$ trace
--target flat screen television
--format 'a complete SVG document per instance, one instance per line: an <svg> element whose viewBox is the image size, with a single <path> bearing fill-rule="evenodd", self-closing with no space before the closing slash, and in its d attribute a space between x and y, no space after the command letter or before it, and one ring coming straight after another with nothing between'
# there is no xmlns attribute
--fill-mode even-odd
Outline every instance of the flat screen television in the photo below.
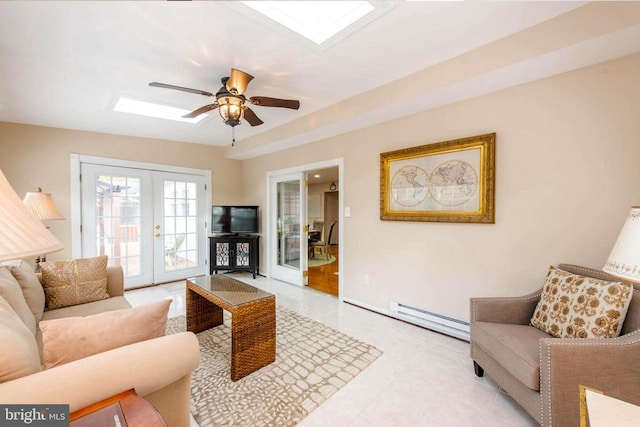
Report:
<svg viewBox="0 0 640 427"><path fill-rule="evenodd" d="M258 233L259 229L258 206L242 206L220 205L214 205L212 208L211 229L213 233Z"/></svg>

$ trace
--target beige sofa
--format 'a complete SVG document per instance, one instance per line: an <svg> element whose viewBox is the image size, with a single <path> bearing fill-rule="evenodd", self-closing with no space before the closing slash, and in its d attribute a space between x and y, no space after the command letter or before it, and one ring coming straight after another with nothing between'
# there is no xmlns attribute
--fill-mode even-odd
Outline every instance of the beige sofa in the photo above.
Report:
<svg viewBox="0 0 640 427"><path fill-rule="evenodd" d="M132 388L156 407L169 427L188 427L190 423L189 407L191 374L199 362L199 349L197 339L194 334L186 332L152 339L121 347L48 369L22 376L18 373L5 372L10 361L5 360L1 369L5 375L5 382L0 383L0 403L44 404L51 403L69 404L72 412L119 393ZM42 320L56 319L73 316L83 316L131 307L124 297L123 274L121 267L107 267L107 291L110 297L103 300L47 311L42 314ZM16 329L26 330L0 322L0 352L6 353L0 357L10 357L11 353L5 351L5 342ZM12 271L11 267L0 267L0 303L3 303L2 292L8 293L11 283L6 271ZM38 328L32 337L42 358L42 338ZM23 294L33 306L33 294L23 288ZM4 306L4 320L12 317L5 301ZM15 305L21 304L14 296L4 298ZM13 379L6 380L7 373Z"/></svg>
<svg viewBox="0 0 640 427"><path fill-rule="evenodd" d="M602 391L608 395L640 406L640 290L636 287L619 337L606 339L576 339L554 338L529 324L542 292L542 288L535 292L521 297L495 298L472 298L470 303L471 309L471 355L477 375L482 377L485 372L535 419L543 426L578 427L580 423L579 384ZM572 273L604 280L616 280L602 271L561 263L558 268Z"/></svg>

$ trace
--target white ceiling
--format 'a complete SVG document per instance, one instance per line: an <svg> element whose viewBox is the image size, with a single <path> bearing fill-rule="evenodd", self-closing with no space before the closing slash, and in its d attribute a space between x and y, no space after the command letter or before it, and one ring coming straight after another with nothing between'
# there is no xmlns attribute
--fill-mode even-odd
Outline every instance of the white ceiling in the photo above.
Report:
<svg viewBox="0 0 640 427"><path fill-rule="evenodd" d="M220 88L220 78L229 75L230 67L238 68L255 76L246 92L246 96L266 96L301 100L299 111L255 106L253 110L266 124L253 128L245 123L236 128L236 146L265 132L407 77L412 74L583 5L577 2L375 2L380 17L325 48L319 48L236 2L37 2L1 1L0 6L0 121L12 122L223 146L231 145L231 128L224 125L216 112L196 125L113 112L112 108L120 95L192 110L212 102L212 98L176 91L149 87L147 83L155 81L213 92ZM338 119L320 133L300 132L291 144L301 144L381 121L386 117L408 114L498 88L491 88L486 81L472 79L446 95L426 91L400 108L393 104L388 111L382 106L375 112L344 123ZM515 79L512 84L561 72L567 68L566 53L558 50L557 56L535 66L519 67L518 77L532 72L531 77ZM243 154L243 158L284 148L278 141L269 141L260 148ZM577 62L582 66L603 60L602 56L585 52ZM636 42L618 55L640 49Z"/></svg>

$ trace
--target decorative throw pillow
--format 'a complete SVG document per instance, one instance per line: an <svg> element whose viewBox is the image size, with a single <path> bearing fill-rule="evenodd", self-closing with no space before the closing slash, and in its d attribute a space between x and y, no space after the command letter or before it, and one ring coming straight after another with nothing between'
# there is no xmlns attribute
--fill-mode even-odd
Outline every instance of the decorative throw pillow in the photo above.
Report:
<svg viewBox="0 0 640 427"><path fill-rule="evenodd" d="M0 356L0 383L6 382L41 371L40 358L36 341L34 336L5 299L0 296L0 341L1 345Z"/></svg>
<svg viewBox="0 0 640 427"><path fill-rule="evenodd" d="M99 256L94 258L80 259L65 261L45 262L41 264L44 291L46 296L46 306L49 310L91 302L109 298L107 291L107 256Z"/></svg>
<svg viewBox="0 0 640 427"><path fill-rule="evenodd" d="M555 337L570 338L612 338L619 336L633 293L633 288L631 284L600 280L570 273L552 266L550 266L542 293L531 321L531 325Z"/></svg>
<svg viewBox="0 0 640 427"><path fill-rule="evenodd" d="M34 316L37 323L42 319L45 303L45 296L43 287L31 266L22 260L17 266L11 267L11 272L21 287L26 302Z"/></svg>
<svg viewBox="0 0 640 427"><path fill-rule="evenodd" d="M134 308L107 312L85 317L73 317L41 321L39 325L42 332L44 370L50 368L109 350L164 335L165 331L168 310L172 300L168 299L162 301Z"/></svg>
<svg viewBox="0 0 640 427"><path fill-rule="evenodd" d="M36 322L34 316L26 302L21 288L8 267L0 267L0 296L3 297L20 319L31 332L34 337L36 333Z"/></svg>

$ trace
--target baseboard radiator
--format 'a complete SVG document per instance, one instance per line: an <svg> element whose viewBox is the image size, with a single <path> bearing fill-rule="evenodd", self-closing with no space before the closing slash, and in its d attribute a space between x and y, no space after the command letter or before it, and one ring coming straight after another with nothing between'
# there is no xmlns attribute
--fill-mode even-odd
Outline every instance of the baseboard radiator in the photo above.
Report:
<svg viewBox="0 0 640 427"><path fill-rule="evenodd" d="M392 315L398 318L444 334L452 336L466 341L470 341L470 332L469 323L464 321L432 312L419 308L396 302L390 302L390 311Z"/></svg>

